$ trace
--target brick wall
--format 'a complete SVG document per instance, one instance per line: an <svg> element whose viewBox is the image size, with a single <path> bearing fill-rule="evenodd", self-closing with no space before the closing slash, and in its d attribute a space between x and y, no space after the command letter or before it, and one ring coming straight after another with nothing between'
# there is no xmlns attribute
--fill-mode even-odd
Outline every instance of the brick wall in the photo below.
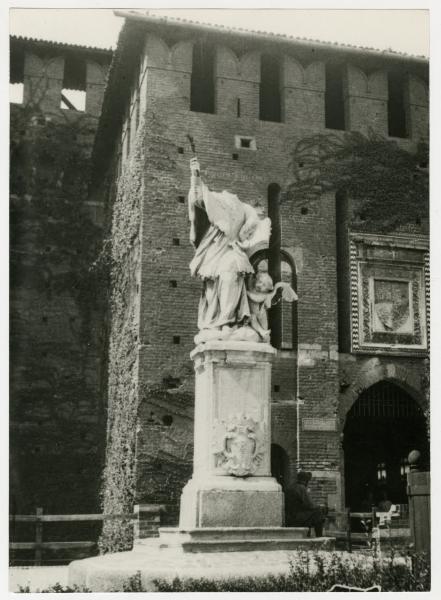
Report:
<svg viewBox="0 0 441 600"><path fill-rule="evenodd" d="M107 283L100 270L91 267L98 255L102 233L102 202L87 202L87 183L90 166L90 157L102 99L106 67L101 56L100 77L90 75L85 79L96 87L84 113L60 109L64 62L63 53L52 50L31 49L28 44L24 52L23 105L11 105L10 232L10 445L11 466L10 513L27 513L41 505L45 512L60 513L95 512L99 506L98 498L105 442L105 420L103 387L106 377L103 363L105 327L103 317ZM10 52L15 53L20 42L14 42Z"/></svg>
<svg viewBox="0 0 441 600"><path fill-rule="evenodd" d="M140 76L142 118L145 122L144 150L142 155L143 189L141 216L139 383L141 392L136 457L138 502L177 502L182 487L191 470L191 408L194 378L189 354L193 347L200 283L190 279L188 265L194 253L188 239L187 195L189 183L189 160L192 156L187 138L188 133L193 137L204 180L214 191L231 190L243 201L266 208L268 186L275 182L283 189L290 181L290 152L298 141L311 134L324 131L324 62L316 60L305 67L292 57L282 57L282 124L258 120L259 53L245 46L240 57L224 45L218 45L215 69L216 96L216 114L190 112L191 43L184 41L170 48L154 34L147 34ZM340 427L338 418L341 373L338 351L338 320L336 214L334 194L315 192L310 197L286 199L281 207L282 247L295 263L298 288L298 390L305 403L301 407L301 418L335 420L336 425L327 431L301 430L300 465L314 472L313 495L338 507L342 500ZM368 76L352 65L347 65L345 80L345 95L348 122L353 129L366 130L367 122L379 133L387 135L387 112L385 108L385 72L375 72ZM295 475L296 445L296 410L292 401L296 391L296 353L280 352L273 369L273 442L285 449L290 460L289 473L291 480ZM236 135L255 136L257 151L235 148ZM412 102L424 113L424 99L418 99L415 91ZM173 424L167 427L162 420L167 415L173 417ZM413 147L414 139L399 143Z"/></svg>

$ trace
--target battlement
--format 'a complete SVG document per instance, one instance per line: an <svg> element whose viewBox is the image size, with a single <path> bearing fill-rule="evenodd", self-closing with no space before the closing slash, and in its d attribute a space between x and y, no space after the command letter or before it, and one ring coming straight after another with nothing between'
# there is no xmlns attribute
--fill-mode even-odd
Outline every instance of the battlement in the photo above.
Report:
<svg viewBox="0 0 441 600"><path fill-rule="evenodd" d="M62 109L89 114L97 117L100 115L107 74L112 55L110 50L71 45L11 36L10 43L10 82L11 102L26 105L37 105L45 112L52 112Z"/></svg>

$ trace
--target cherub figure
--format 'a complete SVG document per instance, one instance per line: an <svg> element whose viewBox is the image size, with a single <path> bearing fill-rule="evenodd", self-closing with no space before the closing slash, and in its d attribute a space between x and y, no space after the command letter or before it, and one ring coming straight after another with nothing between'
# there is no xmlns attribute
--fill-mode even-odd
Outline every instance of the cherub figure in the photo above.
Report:
<svg viewBox="0 0 441 600"><path fill-rule="evenodd" d="M248 282L247 294L251 314L249 323L252 329L259 335L263 342L270 342L270 330L268 327L267 310L271 307L272 301L278 290L282 288L282 298L290 303L297 300L298 296L289 284L284 282L279 282L274 285L271 276L266 272L260 271L249 277Z"/></svg>

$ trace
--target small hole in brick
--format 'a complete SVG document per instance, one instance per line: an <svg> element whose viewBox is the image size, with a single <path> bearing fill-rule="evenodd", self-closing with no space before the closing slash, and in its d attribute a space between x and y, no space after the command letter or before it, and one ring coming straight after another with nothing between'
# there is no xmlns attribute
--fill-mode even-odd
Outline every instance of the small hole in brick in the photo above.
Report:
<svg viewBox="0 0 441 600"><path fill-rule="evenodd" d="M185 196L180 195L179 197L178 195L178 202L184 204L185 202Z"/></svg>
<svg viewBox="0 0 441 600"><path fill-rule="evenodd" d="M178 153L180 154L184 154L184 148L182 147L178 147Z"/></svg>
<svg viewBox="0 0 441 600"><path fill-rule="evenodd" d="M280 390L280 385L276 385L278 384L274 385L274 392L279 392Z"/></svg>
<svg viewBox="0 0 441 600"><path fill-rule="evenodd" d="M301 214L304 215L308 214L308 208L306 207L302 207L301 210Z"/></svg>
<svg viewBox="0 0 441 600"><path fill-rule="evenodd" d="M162 421L165 426L169 427L172 425L173 421L173 417L170 415L165 415L162 417Z"/></svg>
<svg viewBox="0 0 441 600"><path fill-rule="evenodd" d="M421 219L418 215L415 220L416 225L421 225Z"/></svg>
<svg viewBox="0 0 441 600"><path fill-rule="evenodd" d="M180 244L180 239L178 238L173 238L172 243L175 246L179 246Z"/></svg>
<svg viewBox="0 0 441 600"><path fill-rule="evenodd" d="M232 155L232 159L234 160L238 160L239 159L239 155L237 153L233 153Z"/></svg>
<svg viewBox="0 0 441 600"><path fill-rule="evenodd" d="M170 280L169 283L170 287L173 288L177 288L177 281L175 280Z"/></svg>
<svg viewBox="0 0 441 600"><path fill-rule="evenodd" d="M173 336L173 344L180 344L180 336Z"/></svg>
<svg viewBox="0 0 441 600"><path fill-rule="evenodd" d="M298 168L302 168L304 165L303 161L302 163L301 161L298 166L300 167Z"/></svg>
<svg viewBox="0 0 441 600"><path fill-rule="evenodd" d="M163 383L166 387L168 389L174 389L178 388L181 384L182 383L180 378L177 378L170 376L163 378Z"/></svg>

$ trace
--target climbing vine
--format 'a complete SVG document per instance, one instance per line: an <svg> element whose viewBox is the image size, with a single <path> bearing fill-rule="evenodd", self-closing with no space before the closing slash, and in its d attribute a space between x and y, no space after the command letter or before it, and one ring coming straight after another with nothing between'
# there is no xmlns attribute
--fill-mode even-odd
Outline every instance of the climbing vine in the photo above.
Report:
<svg viewBox="0 0 441 600"><path fill-rule="evenodd" d="M56 488L58 502L63 503L63 510L95 510L97 481L103 443L98 435L102 418L98 371L93 371L101 340L101 316L107 283L106 270L91 268L100 246L101 229L92 219L86 205L90 167L90 154L97 120L89 115L63 111L45 112L35 103L27 106L11 106L10 147L10 226L11 242L10 265L12 299L11 304L11 353L21 370L15 370L11 392L13 398L11 420L21 424L34 422L38 414L40 430L30 427L28 434L14 436L13 460L18 461L25 447L28 458L17 471L17 486L24 489L12 493L24 503L23 511L51 502ZM39 451L44 455L37 469L33 468L32 456ZM85 464L83 456L89 452L98 458ZM47 322L46 333L41 337L41 321ZM63 484L57 478L58 470L63 471ZM72 493L73 488L82 488L81 494ZM89 424L83 418L86 413Z"/></svg>
<svg viewBox="0 0 441 600"><path fill-rule="evenodd" d="M359 221L361 221L364 229L375 229L378 233L391 231L402 225L409 223L418 223L428 215L429 184L428 165L428 145L421 141L413 152L400 147L398 143L384 138L372 132L367 135L357 132L347 132L340 134L319 134L304 138L297 143L292 150L290 166L292 180L287 191L289 197L302 201L317 192L329 190L344 191L357 208Z"/></svg>

